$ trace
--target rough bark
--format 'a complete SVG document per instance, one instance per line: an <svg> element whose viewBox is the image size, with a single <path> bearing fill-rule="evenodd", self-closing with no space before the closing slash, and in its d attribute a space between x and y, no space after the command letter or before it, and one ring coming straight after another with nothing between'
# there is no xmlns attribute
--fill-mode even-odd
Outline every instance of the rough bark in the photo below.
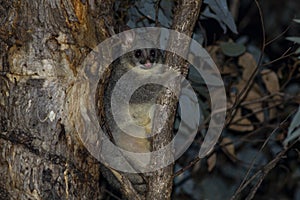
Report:
<svg viewBox="0 0 300 200"><path fill-rule="evenodd" d="M82 144L74 127L74 122L69 120L72 114L69 103L70 97L69 92L76 77L78 69L82 61L93 47L110 35L113 20L111 16L112 0L95 1L63 0L38 0L34 1L28 0L15 0L11 1L0 1L0 86L1 90L0 99L0 199L101 199L103 195L101 192L99 176L100 172L99 164L88 152Z"/></svg>
<svg viewBox="0 0 300 200"><path fill-rule="evenodd" d="M165 94L161 96L159 100L161 105L165 105L156 110L154 125L153 129L156 135L152 144L153 150L157 150L169 144L172 139L173 124L177 106L177 99L173 93L169 90L166 90ZM175 11L172 29L191 37L194 27L199 15L202 2L201 0L180 0ZM173 178L173 164L172 164L162 169L160 169L152 173L149 179L149 190L147 194L147 199L170 199L172 190ZM175 70L186 76L188 71L188 66L185 60L172 53L168 53L166 56L166 64ZM173 49L188 47L190 45L179 43L180 39L169 41L170 48ZM161 158L168 158L172 157L172 149L169 150L170 155L162 155L151 161L156 164L159 163L163 166L165 165L165 160ZM177 81L171 82L169 85L170 88L175 88L175 91L180 91L180 78L178 77ZM162 120L166 114L168 117L168 122L166 123Z"/></svg>

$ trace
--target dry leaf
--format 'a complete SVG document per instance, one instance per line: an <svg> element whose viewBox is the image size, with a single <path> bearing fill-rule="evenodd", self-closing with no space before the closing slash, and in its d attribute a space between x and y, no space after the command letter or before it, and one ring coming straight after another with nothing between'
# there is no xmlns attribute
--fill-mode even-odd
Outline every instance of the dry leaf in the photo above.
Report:
<svg viewBox="0 0 300 200"><path fill-rule="evenodd" d="M230 75L232 77L236 77L240 74L238 74L238 70L236 66L232 64L229 63L229 64L222 66L224 67L219 67L219 68L221 75Z"/></svg>
<svg viewBox="0 0 300 200"><path fill-rule="evenodd" d="M248 53L245 53L245 54L239 57L239 59L238 64L244 68L243 73L243 80L238 83L236 86L240 93L248 83L251 74L253 73L257 66L257 64L252 54ZM262 103L260 102L255 103L251 103L251 101L253 102L256 100L261 98L262 96L260 92L259 88L255 83L245 99L245 102L249 102L250 104L243 106L248 109L249 109L253 112L256 113L255 115L257 119L261 122L263 122L264 118L264 116L262 112Z"/></svg>
<svg viewBox="0 0 300 200"><path fill-rule="evenodd" d="M265 69L261 71L262 77L262 79L266 87L270 94L275 94L279 92L280 91L280 87L278 77L276 73L275 72L268 69ZM269 111L269 117L270 119L274 119L277 115L277 109L275 108L271 108ZM271 107L272 107L278 103L275 101L271 101L267 104ZM279 96L273 96L272 100L281 100L281 97Z"/></svg>
<svg viewBox="0 0 300 200"><path fill-rule="evenodd" d="M251 131L254 130L254 127L249 119L245 118L244 118L236 123L235 122L240 119L242 118L241 111L241 109L238 109L236 114L230 126L229 127L230 129L241 132L247 131Z"/></svg>
<svg viewBox="0 0 300 200"><path fill-rule="evenodd" d="M234 146L231 139L229 138L225 138L227 137L223 138L221 143L222 149L226 149L224 150L231 155L231 156L235 158L236 157L235 150Z"/></svg>
<svg viewBox="0 0 300 200"><path fill-rule="evenodd" d="M252 54L246 52L246 53L239 57L238 64L244 68L243 73L243 80L247 81L247 79L248 81L250 76L256 68L257 66L257 64L253 56L252 55Z"/></svg>
<svg viewBox="0 0 300 200"><path fill-rule="evenodd" d="M211 172L214 168L216 164L217 157L216 153L212 154L207 160L208 167L208 171Z"/></svg>
<svg viewBox="0 0 300 200"><path fill-rule="evenodd" d="M268 69L265 69L261 71L262 77L262 79L267 89L270 93L271 94L273 94L279 92L280 89L279 82L278 78L275 72Z"/></svg>
<svg viewBox="0 0 300 200"><path fill-rule="evenodd" d="M244 102L248 102L250 104L245 105L244 107L250 110L255 113L256 118L261 122L263 122L264 118L264 116L262 110L262 103L261 101L255 102L257 100L262 98L262 94L260 92L259 88L257 84L253 84L252 88L251 89L248 93L247 97L245 98ZM236 86L239 92L239 94L248 83L248 82L244 80L241 80Z"/></svg>
<svg viewBox="0 0 300 200"><path fill-rule="evenodd" d="M221 47L216 45L212 45L207 47L206 48L206 49L215 63L219 69L220 71L221 69L219 68L223 65L224 61L224 57L225 57L220 48Z"/></svg>
<svg viewBox="0 0 300 200"><path fill-rule="evenodd" d="M206 49L217 66L222 76L223 75L230 75L233 77L239 76L238 75L238 71L237 66L231 63L225 64L225 56L222 51L220 47L220 46L215 45L211 45L211 46L206 47Z"/></svg>

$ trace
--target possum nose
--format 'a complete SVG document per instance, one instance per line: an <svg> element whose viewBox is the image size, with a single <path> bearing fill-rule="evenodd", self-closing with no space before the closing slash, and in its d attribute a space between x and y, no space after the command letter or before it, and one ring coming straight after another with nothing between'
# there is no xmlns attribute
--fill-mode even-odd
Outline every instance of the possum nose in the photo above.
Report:
<svg viewBox="0 0 300 200"><path fill-rule="evenodd" d="M144 65L145 67L150 68L152 65L148 60Z"/></svg>

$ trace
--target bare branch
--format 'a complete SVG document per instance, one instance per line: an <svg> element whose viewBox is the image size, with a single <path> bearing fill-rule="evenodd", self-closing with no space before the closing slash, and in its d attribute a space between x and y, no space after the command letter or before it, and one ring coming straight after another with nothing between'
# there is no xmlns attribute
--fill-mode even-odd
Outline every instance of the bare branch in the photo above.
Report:
<svg viewBox="0 0 300 200"><path fill-rule="evenodd" d="M153 151L157 150L166 145L169 144L172 138L172 132L174 119L176 111L177 103L177 97L168 90L159 100L162 105L160 110L156 110L155 118L154 124L153 131L160 130L154 137L152 147L153 147ZM183 0L178 3L178 5L176 9L172 28L175 30L185 34L191 36L196 22L198 18L202 1L200 0L196 0L192 1L188 0ZM173 165L169 165L168 167L153 172L149 178L147 199L170 199L172 189L173 173ZM188 70L188 66L186 62L178 56L169 52L166 56L166 64L176 71L180 71L183 75L187 75ZM188 44L180 44L174 40L169 43L171 48L182 48L182 46L188 47ZM178 91L180 90L180 81L174 81L173 83L169 83L171 87ZM167 112L168 119L168 123L161 122L160 116L165 115ZM162 163L165 161L157 159L154 159L150 162L157 163ZM170 148L170 154L165 157L172 156L172 151Z"/></svg>

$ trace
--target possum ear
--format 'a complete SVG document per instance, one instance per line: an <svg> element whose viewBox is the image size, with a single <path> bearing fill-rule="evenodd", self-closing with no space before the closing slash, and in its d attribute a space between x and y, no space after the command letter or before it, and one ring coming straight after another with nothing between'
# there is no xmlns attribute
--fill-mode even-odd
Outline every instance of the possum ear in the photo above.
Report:
<svg viewBox="0 0 300 200"><path fill-rule="evenodd" d="M121 33L120 37L122 46L124 48L131 48L133 46L133 42L135 38L135 34L134 31L132 31L130 27L126 25L125 26L121 26L119 29L120 34Z"/></svg>
<svg viewBox="0 0 300 200"><path fill-rule="evenodd" d="M122 42L123 47L125 47L129 48L133 46L133 42L135 38L135 33L132 31L126 31L122 33L122 38L121 36Z"/></svg>

